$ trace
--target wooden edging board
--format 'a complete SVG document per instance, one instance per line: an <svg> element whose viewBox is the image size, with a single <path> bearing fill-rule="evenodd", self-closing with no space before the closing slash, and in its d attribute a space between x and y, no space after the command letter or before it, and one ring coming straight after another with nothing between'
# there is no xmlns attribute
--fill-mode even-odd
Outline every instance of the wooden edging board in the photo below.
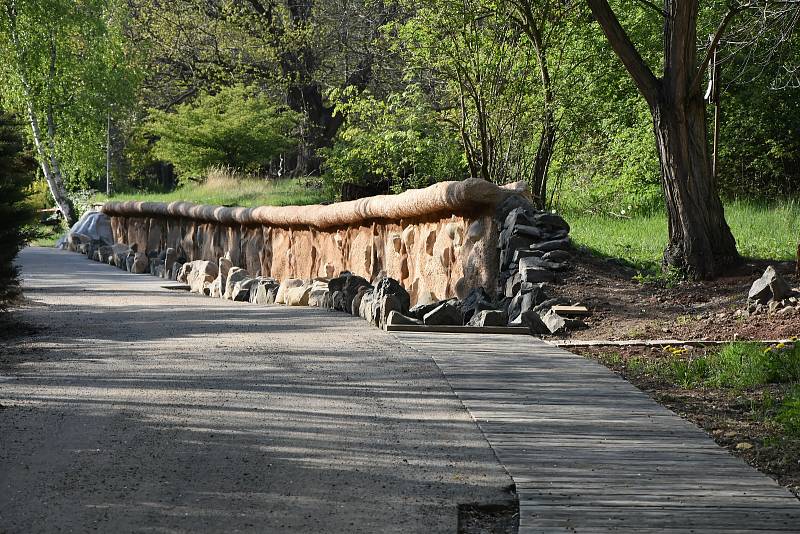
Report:
<svg viewBox="0 0 800 534"><path fill-rule="evenodd" d="M643 340L639 339L633 340L565 340L538 338L552 345L565 348L574 347L627 346L653 346L657 347L670 346L709 346L727 344L737 340L681 340L677 339ZM530 335L528 327L488 327L441 325L387 325L385 329L391 332L411 332L493 334ZM794 343L794 341L787 339L780 339L776 340L739 340L767 344Z"/></svg>

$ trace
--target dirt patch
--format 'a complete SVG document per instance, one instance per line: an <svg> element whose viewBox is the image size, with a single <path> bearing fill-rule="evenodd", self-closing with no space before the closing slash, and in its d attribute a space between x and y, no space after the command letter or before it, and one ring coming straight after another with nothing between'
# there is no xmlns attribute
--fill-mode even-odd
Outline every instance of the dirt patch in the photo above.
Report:
<svg viewBox="0 0 800 534"><path fill-rule="evenodd" d="M486 504L477 503L459 504L458 509L458 519L457 534L516 534L519 530L519 503L516 493L512 493L512 497L508 501Z"/></svg>
<svg viewBox="0 0 800 534"><path fill-rule="evenodd" d="M648 394L659 403L708 432L716 442L760 471L772 477L800 498L800 441L795 437L785 435L777 424L770 419L772 407L779 403L792 384L771 384L746 390L706 388L681 388L662 379L658 375L641 371L640 365L633 369L630 364L634 360L655 362L666 357L662 348L644 347L620 347L615 349L573 348L572 352L596 359ZM682 357L691 358L699 354L703 349L693 348Z"/></svg>
<svg viewBox="0 0 800 534"><path fill-rule="evenodd" d="M794 274L795 266L793 262L748 261L726 276L713 281L704 282L664 281L647 282L637 279L637 271L616 260L601 258L586 252L576 252L570 263L572 267L563 277L563 283L553 288L552 294L587 305L593 314L585 320L589 328L567 334L571 339L603 339L607 340L648 339L747 340L786 339L800 334L800 314L762 314L744 318L736 314L737 310L745 309L748 291L753 281L761 276L767 266L772 264L793 288L800 286L800 279Z"/></svg>

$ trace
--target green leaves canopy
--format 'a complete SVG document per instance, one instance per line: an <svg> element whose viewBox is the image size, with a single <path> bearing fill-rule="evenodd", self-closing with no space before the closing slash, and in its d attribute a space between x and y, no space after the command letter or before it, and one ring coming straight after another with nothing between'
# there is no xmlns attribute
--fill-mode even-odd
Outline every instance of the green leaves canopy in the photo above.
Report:
<svg viewBox="0 0 800 534"><path fill-rule="evenodd" d="M182 180L202 178L211 166L225 166L252 173L264 170L274 158L291 151L295 146L294 134L299 120L298 114L275 104L266 96L254 89L239 85L223 89L215 95L205 94L192 103L179 106L174 114L152 109L147 131L158 138L154 147L154 154L159 158L172 163Z"/></svg>

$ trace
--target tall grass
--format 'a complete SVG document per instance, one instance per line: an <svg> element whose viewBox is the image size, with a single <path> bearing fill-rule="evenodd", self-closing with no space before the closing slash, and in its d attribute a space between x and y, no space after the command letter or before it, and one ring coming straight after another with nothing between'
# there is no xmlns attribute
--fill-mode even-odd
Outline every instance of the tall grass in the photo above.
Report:
<svg viewBox="0 0 800 534"><path fill-rule="evenodd" d="M228 168L210 169L207 179L203 182L186 185L167 193L124 193L114 194L110 197L103 194L96 195L93 200L98 203L110 200L135 200L159 202L188 201L200 204L251 207L263 205L283 206L315 204L328 199L322 189L299 179L281 179L277 180L259 179L240 175Z"/></svg>
<svg viewBox="0 0 800 534"><path fill-rule="evenodd" d="M659 269L662 255L668 239L666 215L662 213L639 216L628 219L592 214L584 214L567 211L564 215L572 228L571 234L576 244L583 245L602 255L626 260L641 271L655 271ZM736 239L739 252L746 257L776 260L790 260L795 257L797 244L800 239L800 203L796 200L778 202L770 204L741 200L726 202L725 209L727 220Z"/></svg>

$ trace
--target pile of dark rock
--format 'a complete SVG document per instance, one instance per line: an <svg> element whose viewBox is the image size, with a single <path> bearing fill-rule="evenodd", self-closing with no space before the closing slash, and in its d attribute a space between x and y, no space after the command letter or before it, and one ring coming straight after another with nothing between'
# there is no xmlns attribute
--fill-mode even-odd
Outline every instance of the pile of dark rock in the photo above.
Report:
<svg viewBox="0 0 800 534"><path fill-rule="evenodd" d="M800 313L800 290L790 287L789 283L775 270L773 266L769 266L760 278L754 281L748 293L747 305L746 309L741 311L740 315L776 314L783 315L791 315Z"/></svg>

